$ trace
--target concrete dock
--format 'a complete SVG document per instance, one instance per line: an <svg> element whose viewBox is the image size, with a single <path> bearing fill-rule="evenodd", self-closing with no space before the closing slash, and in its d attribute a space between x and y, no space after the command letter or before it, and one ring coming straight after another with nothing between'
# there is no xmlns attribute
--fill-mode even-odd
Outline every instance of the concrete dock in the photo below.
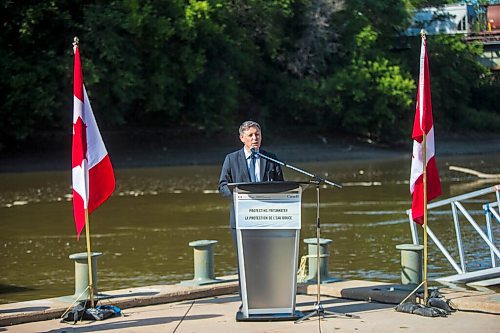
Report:
<svg viewBox="0 0 500 333"><path fill-rule="evenodd" d="M13 332L89 332L93 331L108 332L118 331L129 332L320 332L364 332L500 332L500 295L488 289L474 290L439 288L440 293L455 304L460 309L447 317L431 318L396 312L394 306L408 295L409 291L401 285L358 280L342 281L321 285L321 303L325 310L341 314L350 313L360 317L356 319L339 316L328 316L319 321L317 316L298 324L292 321L272 322L238 322L234 319L240 303L237 293L237 284L233 277L226 277L224 283L198 287L188 287L176 285L163 285L133 288L105 292L100 304L110 304L121 308L124 315L100 321L83 321L76 324L61 323L59 317L72 304L65 297L6 304L0 305L0 331ZM315 285L298 285L297 309L306 313L313 310L317 298Z"/></svg>

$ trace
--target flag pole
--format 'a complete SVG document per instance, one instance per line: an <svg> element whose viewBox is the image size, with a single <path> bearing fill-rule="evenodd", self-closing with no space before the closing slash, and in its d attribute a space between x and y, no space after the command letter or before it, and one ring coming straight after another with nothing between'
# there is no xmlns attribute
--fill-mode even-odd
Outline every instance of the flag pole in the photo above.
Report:
<svg viewBox="0 0 500 333"><path fill-rule="evenodd" d="M115 189L115 181L113 168L93 114L83 81L83 76L79 48L79 41L76 36L73 43L75 56L74 70L73 113L73 147L72 156L73 200L75 222L77 229L77 237L79 237L82 230L85 226L86 235L89 282L88 287L90 291L90 304L92 308L95 306L94 297L97 290L93 278L92 255L90 237L89 214L93 212L89 208L95 209L108 199ZM88 161L100 161L89 168ZM90 189L90 183L95 185Z"/></svg>
<svg viewBox="0 0 500 333"><path fill-rule="evenodd" d="M427 245L428 240L427 233L427 185L426 162L426 135L424 131L423 138L423 175L424 197L423 203L424 205L424 223L423 227L424 227L423 233L424 233L423 237L424 241L424 263L423 272L424 278L423 276L424 282L424 304L427 305L428 295L428 290L427 267L427 259L428 255L427 250Z"/></svg>
<svg viewBox="0 0 500 333"><path fill-rule="evenodd" d="M88 210L88 208L85 208L85 223L86 235L87 253L88 265L89 283L90 301L90 305L93 309L94 305L94 294L93 281L92 266L92 262L90 236ZM79 38L75 36L73 41L74 53L76 50L79 46ZM85 184L88 184L87 180L85 180ZM88 192L88 189L85 191Z"/></svg>
<svg viewBox="0 0 500 333"><path fill-rule="evenodd" d="M87 247L88 263L89 283L90 301L90 305L92 309L94 306L94 291L93 284L92 263L91 250L90 239L89 220L88 213L88 209L85 209L85 219L86 239Z"/></svg>
<svg viewBox="0 0 500 333"><path fill-rule="evenodd" d="M426 170L427 160L427 147L425 127L422 123L425 122L423 115L421 115L422 119L421 126L422 126L423 140L423 195L423 205L424 220L423 229L424 248L423 252L424 260L423 266L424 294L424 304L427 305L428 295L428 290L427 267L427 256L428 258L427 249L427 201L427 174ZM422 29L421 34L422 42L426 39L425 33Z"/></svg>

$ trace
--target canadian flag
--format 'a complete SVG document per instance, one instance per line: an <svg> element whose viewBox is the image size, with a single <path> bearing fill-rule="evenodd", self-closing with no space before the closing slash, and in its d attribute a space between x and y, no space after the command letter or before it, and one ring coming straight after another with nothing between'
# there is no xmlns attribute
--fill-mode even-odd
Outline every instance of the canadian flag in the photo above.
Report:
<svg viewBox="0 0 500 333"><path fill-rule="evenodd" d="M412 135L413 140L413 150L410 181L410 191L412 195L412 217L415 222L419 224L424 224L424 205L441 194L441 186L435 156L435 147L430 85L428 59L426 49L426 40L423 36L421 47L419 82L417 96L416 110ZM423 136L425 132L426 138L426 162L427 198L427 202L424 203L424 196L423 173L424 168L423 153Z"/></svg>
<svg viewBox="0 0 500 333"><path fill-rule="evenodd" d="M114 174L110 159L96 123L93 113L83 82L82 69L78 45L74 46L74 96L73 119L72 164L73 207L78 239L82 230L85 225L86 215L91 213L107 199L113 193L115 186L115 181Z"/></svg>

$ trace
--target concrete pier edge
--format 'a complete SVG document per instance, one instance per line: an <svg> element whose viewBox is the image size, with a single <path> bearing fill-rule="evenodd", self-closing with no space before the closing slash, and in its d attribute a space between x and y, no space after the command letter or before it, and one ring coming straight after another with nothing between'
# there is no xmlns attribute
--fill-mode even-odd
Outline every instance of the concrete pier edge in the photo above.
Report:
<svg viewBox="0 0 500 333"><path fill-rule="evenodd" d="M226 281L219 284L193 287L174 285L157 285L116 290L100 293L103 297L100 304L114 305L122 309L206 298L236 293L238 289L236 275L219 278ZM382 303L397 304L407 296L411 290L406 286L388 283L358 280L347 280L321 285L321 295L327 297L333 297ZM59 318L72 303L61 297L5 304L0 304L0 326L6 326ZM477 290L453 289L444 287L439 289L440 293L455 304L459 311L470 311L494 314L500 314L500 295L489 289ZM298 284L298 294L316 295L316 285Z"/></svg>

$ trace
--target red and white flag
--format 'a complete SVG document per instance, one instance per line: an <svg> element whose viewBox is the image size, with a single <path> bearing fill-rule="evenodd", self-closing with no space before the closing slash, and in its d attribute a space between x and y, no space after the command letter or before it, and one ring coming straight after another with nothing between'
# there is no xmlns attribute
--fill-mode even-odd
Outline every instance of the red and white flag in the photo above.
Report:
<svg viewBox="0 0 500 333"><path fill-rule="evenodd" d="M423 153L423 135L426 134L426 168L427 190L427 203L441 194L441 186L436 163L434 133L431 99L430 81L429 72L428 59L426 49L426 39L422 38L419 81L417 96L416 110L412 135L413 140L413 151L410 181L410 191L413 197L412 202L412 217L415 222L419 224L424 224L424 196L423 173L424 168Z"/></svg>
<svg viewBox="0 0 500 333"><path fill-rule="evenodd" d="M98 128L83 82L82 69L78 45L74 46L74 96L73 119L72 165L73 209L78 239L81 232L85 225L85 211L88 210L88 214L92 213L95 209L103 203L112 193L115 187L115 181L114 174L110 159Z"/></svg>

